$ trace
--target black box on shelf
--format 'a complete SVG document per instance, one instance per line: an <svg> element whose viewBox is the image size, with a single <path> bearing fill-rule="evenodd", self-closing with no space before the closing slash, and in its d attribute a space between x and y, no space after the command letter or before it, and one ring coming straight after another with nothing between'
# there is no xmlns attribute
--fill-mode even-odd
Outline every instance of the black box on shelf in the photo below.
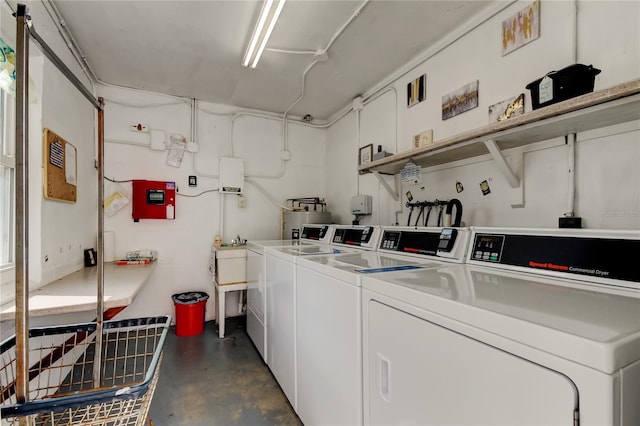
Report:
<svg viewBox="0 0 640 426"><path fill-rule="evenodd" d="M581 95L592 92L594 87L595 76L602 71L595 68L591 65L575 64L557 71L552 71L543 77L528 84L525 88L530 91L533 110L569 99ZM543 82L546 78L550 79Z"/></svg>

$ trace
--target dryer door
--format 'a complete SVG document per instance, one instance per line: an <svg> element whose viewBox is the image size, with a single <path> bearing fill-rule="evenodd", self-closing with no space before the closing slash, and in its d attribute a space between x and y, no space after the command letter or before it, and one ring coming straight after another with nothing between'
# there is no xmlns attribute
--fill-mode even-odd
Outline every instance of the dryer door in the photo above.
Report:
<svg viewBox="0 0 640 426"><path fill-rule="evenodd" d="M400 424L441 425L448 424L465 425L572 425L577 392L573 384L566 376L399 310L369 299L365 318L367 333L364 340L365 374L369 375L365 391L365 423L379 425Z"/></svg>

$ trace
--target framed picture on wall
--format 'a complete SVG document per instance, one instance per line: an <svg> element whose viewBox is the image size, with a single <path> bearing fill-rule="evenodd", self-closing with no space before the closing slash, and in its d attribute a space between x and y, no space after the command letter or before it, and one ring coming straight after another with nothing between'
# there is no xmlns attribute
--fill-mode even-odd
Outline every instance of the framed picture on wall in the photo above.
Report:
<svg viewBox="0 0 640 426"><path fill-rule="evenodd" d="M357 164L361 165L366 164L371 162L373 157L373 144L369 144L365 146L364 146L359 149L359 163Z"/></svg>
<svg viewBox="0 0 640 426"><path fill-rule="evenodd" d="M540 34L540 1L536 0L519 11L514 15L502 22L502 57L521 47L539 38Z"/></svg>
<svg viewBox="0 0 640 426"><path fill-rule="evenodd" d="M442 120L446 120L474 108L478 107L478 91L479 81L476 80L442 97Z"/></svg>
<svg viewBox="0 0 640 426"><path fill-rule="evenodd" d="M426 74L424 74L407 84L407 107L411 107L421 102L426 99Z"/></svg>

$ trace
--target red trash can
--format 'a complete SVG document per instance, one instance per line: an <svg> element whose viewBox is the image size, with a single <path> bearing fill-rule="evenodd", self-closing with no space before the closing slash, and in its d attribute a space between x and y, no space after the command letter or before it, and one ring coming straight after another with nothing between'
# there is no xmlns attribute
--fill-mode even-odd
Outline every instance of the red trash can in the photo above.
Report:
<svg viewBox="0 0 640 426"><path fill-rule="evenodd" d="M204 330L206 301L208 300L209 296L206 292L190 292L180 293L172 295L172 299L174 303L175 310L176 326L175 331L177 336L191 336L201 334Z"/></svg>

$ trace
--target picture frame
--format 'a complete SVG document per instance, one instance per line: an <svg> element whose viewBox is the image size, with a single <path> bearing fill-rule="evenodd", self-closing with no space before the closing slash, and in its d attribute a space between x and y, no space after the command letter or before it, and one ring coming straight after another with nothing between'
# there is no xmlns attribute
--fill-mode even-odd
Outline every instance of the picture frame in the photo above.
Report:
<svg viewBox="0 0 640 426"><path fill-rule="evenodd" d="M524 92L514 97L501 101L488 107L489 122L490 124L499 122L524 114Z"/></svg>
<svg viewBox="0 0 640 426"><path fill-rule="evenodd" d="M359 148L359 161L358 165L363 165L372 162L373 156L373 144L369 144Z"/></svg>
<svg viewBox="0 0 640 426"><path fill-rule="evenodd" d="M478 107L479 102L478 98L479 80L475 80L456 90L447 94L442 97L442 121L446 120L470 110Z"/></svg>
<svg viewBox="0 0 640 426"><path fill-rule="evenodd" d="M407 107L409 108L425 100L426 98L426 75L425 73L407 84Z"/></svg>
<svg viewBox="0 0 640 426"><path fill-rule="evenodd" d="M540 34L540 0L535 0L512 16L502 22L502 56L507 55L517 49L539 38Z"/></svg>

